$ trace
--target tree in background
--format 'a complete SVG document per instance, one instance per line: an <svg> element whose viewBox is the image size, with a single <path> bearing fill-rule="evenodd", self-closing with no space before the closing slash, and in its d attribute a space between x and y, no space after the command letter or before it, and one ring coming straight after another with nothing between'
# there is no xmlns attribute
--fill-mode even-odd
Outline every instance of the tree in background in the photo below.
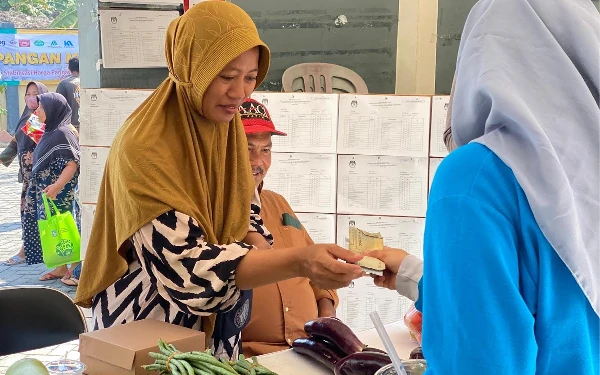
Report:
<svg viewBox="0 0 600 375"><path fill-rule="evenodd" d="M0 11L14 10L29 16L45 16L52 20L49 28L64 28L66 29L77 28L78 24L77 9L77 4L76 0L0 0Z"/></svg>

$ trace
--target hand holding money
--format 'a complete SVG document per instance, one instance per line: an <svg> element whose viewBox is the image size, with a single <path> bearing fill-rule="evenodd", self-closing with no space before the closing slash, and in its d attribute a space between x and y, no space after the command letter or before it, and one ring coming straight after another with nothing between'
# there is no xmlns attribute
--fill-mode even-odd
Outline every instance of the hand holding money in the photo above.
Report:
<svg viewBox="0 0 600 375"><path fill-rule="evenodd" d="M354 227L349 227L349 250L354 253L361 255L375 250L384 250L383 238L380 233L372 233L364 231ZM361 266L366 273L375 275L382 276L385 269L385 264L378 259L366 256L364 258L355 264Z"/></svg>

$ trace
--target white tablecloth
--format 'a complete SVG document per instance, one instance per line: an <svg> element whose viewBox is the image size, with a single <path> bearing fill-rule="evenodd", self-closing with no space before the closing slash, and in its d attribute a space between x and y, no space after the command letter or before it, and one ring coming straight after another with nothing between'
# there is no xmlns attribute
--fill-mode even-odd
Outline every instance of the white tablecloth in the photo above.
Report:
<svg viewBox="0 0 600 375"><path fill-rule="evenodd" d="M313 360L298 354L291 349L257 357L259 362L280 375L333 375L329 369ZM25 353L14 354L5 358L0 357L0 373L3 373L7 368L11 364L22 358L28 357L40 359L43 362L59 359L66 354L69 359L79 360L78 345L78 340L77 340L54 347L40 349ZM402 322L398 322L386 326L386 329L398 353L402 359L407 359L411 350L415 348L417 344L411 341L408 330ZM361 341L371 347L381 349L385 349L376 331L374 329L357 333Z"/></svg>
<svg viewBox="0 0 600 375"><path fill-rule="evenodd" d="M313 360L296 353L291 349L256 357L260 363L280 375L330 375L333 373L328 368ZM410 339L409 332L403 322L398 322L386 326L386 329L401 359L408 359L410 352L418 345ZM385 350L385 349L375 329L356 333L361 341L371 347Z"/></svg>

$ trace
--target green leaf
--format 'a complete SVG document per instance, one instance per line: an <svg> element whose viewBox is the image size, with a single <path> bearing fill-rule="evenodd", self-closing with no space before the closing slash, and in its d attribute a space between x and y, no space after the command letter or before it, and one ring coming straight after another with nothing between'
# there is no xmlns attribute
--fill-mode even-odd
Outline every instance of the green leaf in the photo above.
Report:
<svg viewBox="0 0 600 375"><path fill-rule="evenodd" d="M48 26L51 28L58 28L67 29L76 28L78 25L78 19L76 3L72 5L72 6L66 9L54 19L54 21Z"/></svg>

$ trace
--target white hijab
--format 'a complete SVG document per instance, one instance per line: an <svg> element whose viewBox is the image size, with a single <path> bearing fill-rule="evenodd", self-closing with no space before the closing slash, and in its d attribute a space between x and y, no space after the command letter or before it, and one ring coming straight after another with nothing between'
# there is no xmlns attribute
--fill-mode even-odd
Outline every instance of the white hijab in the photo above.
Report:
<svg viewBox="0 0 600 375"><path fill-rule="evenodd" d="M460 44L451 124L453 137L458 146L471 142L478 142L488 147L511 168L525 193L535 218L544 235L574 276L596 313L600 314L600 179L600 109L598 105L600 73L600 15L590 0L480 0L469 13Z"/></svg>

